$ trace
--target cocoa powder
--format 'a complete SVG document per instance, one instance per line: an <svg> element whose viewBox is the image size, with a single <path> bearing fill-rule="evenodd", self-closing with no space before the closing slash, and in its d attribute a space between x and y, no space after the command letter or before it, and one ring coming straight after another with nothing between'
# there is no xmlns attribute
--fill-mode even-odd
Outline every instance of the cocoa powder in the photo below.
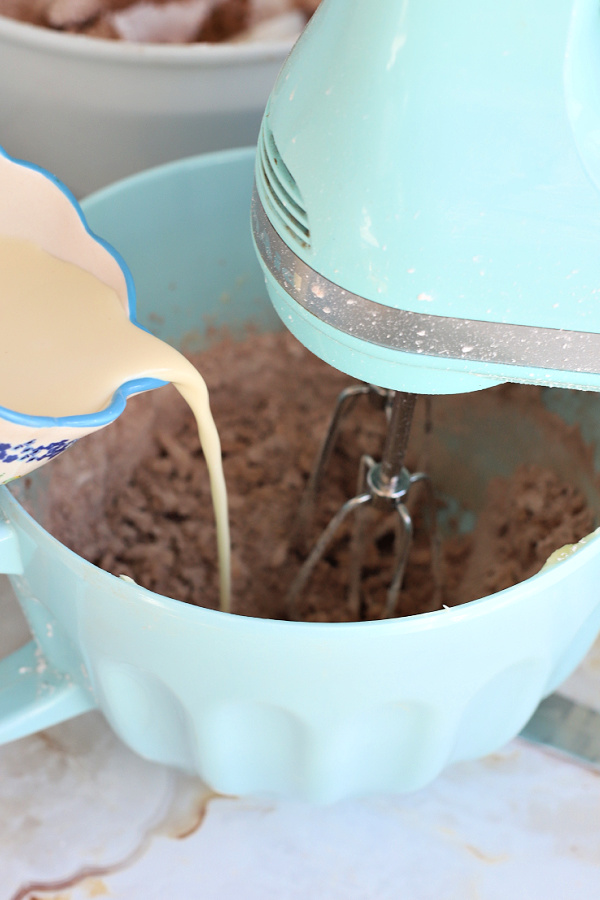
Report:
<svg viewBox="0 0 600 900"><path fill-rule="evenodd" d="M441 523L441 593L436 593L431 561L432 542L423 489L415 488L409 504L415 523L415 533L397 615L410 615L475 599L510 586L536 573L555 549L578 540L594 529L597 502L577 484L579 471L593 481L591 454L578 433L544 408L539 389L512 385L463 396L434 399L432 435L426 434L424 400L420 397L407 460L408 468L430 470L436 487L438 513ZM125 413L114 424L79 443L51 466L46 527L75 552L115 575L127 575L146 588L185 602L215 607L219 600L213 515L206 470L192 416L171 387L131 400ZM291 617L284 598L303 557L295 531L299 504L336 396L351 380L318 360L286 333L254 335L239 343L225 339L194 360L209 385L212 409L221 437L230 506L234 613L277 618ZM308 621L343 621L381 617L393 569L396 514L370 514L359 609L349 607L346 586L352 551L350 525L343 528L292 613ZM355 493L359 459L364 452L378 458L385 430L384 415L368 403L358 405L345 422L320 491L308 543L312 542L342 502ZM482 446L491 455L499 440L485 432L494 428L506 437L506 449L500 448L498 468L514 445L524 458L507 473L488 477ZM536 444L546 445L550 433L572 467L573 478L565 478L552 456L538 464ZM517 423L512 434L503 417ZM459 500L448 498L455 486ZM472 415L477 425L469 432Z"/></svg>

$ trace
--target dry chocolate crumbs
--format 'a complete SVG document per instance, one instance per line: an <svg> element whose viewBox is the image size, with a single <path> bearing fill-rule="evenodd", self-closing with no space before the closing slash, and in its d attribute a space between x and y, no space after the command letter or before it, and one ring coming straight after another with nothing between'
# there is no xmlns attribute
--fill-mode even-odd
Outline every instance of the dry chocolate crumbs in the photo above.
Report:
<svg viewBox="0 0 600 900"><path fill-rule="evenodd" d="M216 607L219 599L213 514L207 474L192 415L171 387L131 400L125 413L114 424L75 446L52 465L50 531L76 552L115 575L125 574L149 589L186 602ZM224 340L194 360L209 385L212 409L220 433L229 495L232 544L233 612L263 617L288 618L284 597L301 560L293 533L300 500L337 394L350 380L311 355L287 333L255 335L240 343ZM450 528L442 544L442 593L436 596L431 564L431 536L424 519L423 493L416 490L410 502L416 528L398 614L409 615L486 596L535 574L555 549L580 539L594 529L594 515L581 492L544 465L519 464L511 476L492 479L474 531L464 534ZM373 521L373 537L364 567L359 610L350 609L345 588L351 555L350 528L344 529L298 603L297 616L308 621L339 621L381 617L393 559L395 516L385 515ZM313 530L313 540L342 502L355 493L359 458L364 453L379 454L384 432L384 415L367 404L345 422L320 495ZM531 407L538 389L512 386L438 402L473 403L516 402L521 395ZM406 459L411 470L426 465L431 449L426 439ZM428 429L414 424L421 436Z"/></svg>

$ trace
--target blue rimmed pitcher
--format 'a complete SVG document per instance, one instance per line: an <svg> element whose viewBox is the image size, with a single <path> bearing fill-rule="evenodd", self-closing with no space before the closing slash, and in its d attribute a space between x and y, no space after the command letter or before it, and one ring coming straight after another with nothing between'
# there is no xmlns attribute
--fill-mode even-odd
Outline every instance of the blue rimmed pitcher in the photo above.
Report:
<svg viewBox="0 0 600 900"><path fill-rule="evenodd" d="M0 235L29 240L58 259L78 266L96 277L115 291L131 322L140 327L135 317L135 290L131 275L124 261L114 249L90 230L80 206L67 187L46 171L32 164L12 158L0 148ZM29 415L0 406L0 484L27 474L55 457L80 438L107 425L116 419L124 409L128 396L160 386L165 382L144 377L128 381L119 387L108 406L98 412L58 417Z"/></svg>

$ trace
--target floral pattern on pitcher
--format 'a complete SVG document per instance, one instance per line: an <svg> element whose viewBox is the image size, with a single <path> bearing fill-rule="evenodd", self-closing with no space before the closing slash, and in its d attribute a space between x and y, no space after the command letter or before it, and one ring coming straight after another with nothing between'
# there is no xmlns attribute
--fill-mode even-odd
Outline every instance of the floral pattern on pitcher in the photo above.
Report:
<svg viewBox="0 0 600 900"><path fill-rule="evenodd" d="M31 470L38 467L41 463L54 458L75 443L77 439L62 439L45 443L39 443L33 439L15 444L0 440L0 484L9 482Z"/></svg>

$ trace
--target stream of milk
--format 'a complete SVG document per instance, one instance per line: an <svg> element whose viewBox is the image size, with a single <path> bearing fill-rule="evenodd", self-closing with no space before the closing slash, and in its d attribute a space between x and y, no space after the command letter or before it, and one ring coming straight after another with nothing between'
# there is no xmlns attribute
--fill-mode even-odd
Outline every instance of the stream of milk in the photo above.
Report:
<svg viewBox="0 0 600 900"><path fill-rule="evenodd" d="M58 259L28 240L2 236L0 240L0 296L2 300L2 319L0 329L0 406L28 415L59 417L94 413L107 407L117 389L128 381L149 377L172 383L189 405L196 419L200 442L207 462L215 517L220 575L221 610L230 611L230 545L226 487L223 472L219 437L210 408L207 386L198 371L181 353L131 322L116 292L94 275L71 263Z"/></svg>

